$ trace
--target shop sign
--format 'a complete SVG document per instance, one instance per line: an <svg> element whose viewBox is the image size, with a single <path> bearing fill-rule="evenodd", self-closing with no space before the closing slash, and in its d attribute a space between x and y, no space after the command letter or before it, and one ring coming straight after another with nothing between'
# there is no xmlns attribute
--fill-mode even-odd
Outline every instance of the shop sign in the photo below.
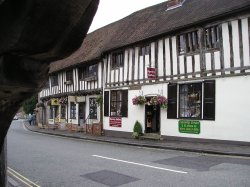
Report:
<svg viewBox="0 0 250 187"><path fill-rule="evenodd" d="M149 79L156 79L156 68L147 67L147 75Z"/></svg>
<svg viewBox="0 0 250 187"><path fill-rule="evenodd" d="M59 105L59 100L56 98L52 98L51 100L51 104L52 106L56 106Z"/></svg>
<svg viewBox="0 0 250 187"><path fill-rule="evenodd" d="M198 121L184 120L180 120L179 123L179 132L181 133L196 134L200 134L200 122Z"/></svg>
<svg viewBox="0 0 250 187"><path fill-rule="evenodd" d="M120 117L110 117L109 122L111 127L121 127L122 125L122 118Z"/></svg>

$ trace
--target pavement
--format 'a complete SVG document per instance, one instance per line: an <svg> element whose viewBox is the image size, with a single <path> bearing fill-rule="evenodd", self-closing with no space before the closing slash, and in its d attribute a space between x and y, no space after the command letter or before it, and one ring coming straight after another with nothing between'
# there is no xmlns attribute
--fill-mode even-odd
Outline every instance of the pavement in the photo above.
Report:
<svg viewBox="0 0 250 187"><path fill-rule="evenodd" d="M30 126L26 121L24 123L27 129L31 131L45 134L71 138L103 142L135 146L153 148L171 150L175 150L192 152L223 155L235 156L250 157L250 146L244 145L239 145L219 143L213 143L203 142L205 143L197 142L178 141L168 140L147 140L128 138L120 138L108 136L100 136L92 135L81 132L74 132L66 130L54 129L56 130L50 129L41 129L36 126Z"/></svg>

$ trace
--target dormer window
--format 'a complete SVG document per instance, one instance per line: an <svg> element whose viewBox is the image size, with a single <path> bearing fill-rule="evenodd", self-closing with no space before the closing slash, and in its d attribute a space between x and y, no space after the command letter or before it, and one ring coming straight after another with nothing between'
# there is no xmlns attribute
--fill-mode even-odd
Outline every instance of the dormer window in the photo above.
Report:
<svg viewBox="0 0 250 187"><path fill-rule="evenodd" d="M167 3L167 11L170 10L183 6L181 5L186 1L184 0L169 0Z"/></svg>

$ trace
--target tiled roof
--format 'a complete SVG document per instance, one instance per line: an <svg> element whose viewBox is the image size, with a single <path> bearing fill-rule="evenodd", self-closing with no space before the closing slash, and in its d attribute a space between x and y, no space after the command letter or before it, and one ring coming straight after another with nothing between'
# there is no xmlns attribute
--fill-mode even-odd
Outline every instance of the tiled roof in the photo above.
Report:
<svg viewBox="0 0 250 187"><path fill-rule="evenodd" d="M51 66L50 72L53 72L82 63L94 60L100 58L102 53L114 49L129 45L148 39L173 32L185 28L201 24L208 21L221 18L225 16L245 10L249 12L250 8L250 0L186 0L181 7L167 11L167 1L162 3L136 12L116 22L112 23L89 34L87 36L83 42L82 46L68 58L58 61L52 63Z"/></svg>

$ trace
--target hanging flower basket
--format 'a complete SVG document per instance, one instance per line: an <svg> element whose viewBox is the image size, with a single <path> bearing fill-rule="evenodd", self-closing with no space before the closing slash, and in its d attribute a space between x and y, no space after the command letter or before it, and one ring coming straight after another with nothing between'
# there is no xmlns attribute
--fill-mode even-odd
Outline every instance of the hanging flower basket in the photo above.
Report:
<svg viewBox="0 0 250 187"><path fill-rule="evenodd" d="M60 106L61 105L66 105L67 103L67 97L63 97L59 99Z"/></svg>
<svg viewBox="0 0 250 187"><path fill-rule="evenodd" d="M146 99L145 96L137 96L133 98L132 101L133 105L142 105L146 103Z"/></svg>
<svg viewBox="0 0 250 187"><path fill-rule="evenodd" d="M153 105L160 105L161 108L167 108L167 106L168 102L166 97L162 96L155 96L151 98L148 104Z"/></svg>

